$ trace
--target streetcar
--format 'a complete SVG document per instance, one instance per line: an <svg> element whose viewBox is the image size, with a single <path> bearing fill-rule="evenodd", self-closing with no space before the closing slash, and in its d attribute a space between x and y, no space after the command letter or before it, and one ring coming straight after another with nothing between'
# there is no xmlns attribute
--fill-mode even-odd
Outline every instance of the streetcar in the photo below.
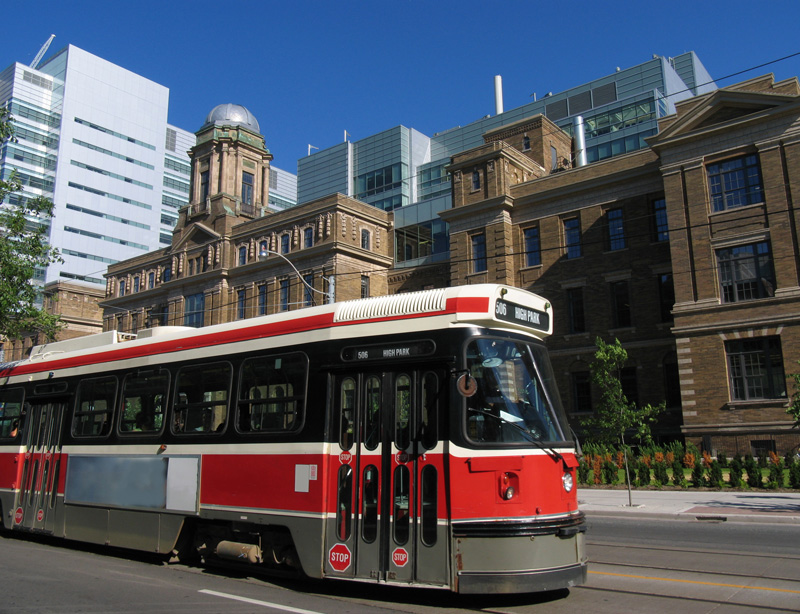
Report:
<svg viewBox="0 0 800 614"><path fill-rule="evenodd" d="M552 333L553 311L546 299L514 287L480 284L334 303L201 328L164 326L125 336L114 331L34 347L26 360L0 365L0 511L4 530L49 534L67 539L164 554L168 560L239 564L271 572L385 584L443 588L462 593L546 592L586 582L585 520L578 508L576 484L577 450L562 408L543 339Z"/></svg>

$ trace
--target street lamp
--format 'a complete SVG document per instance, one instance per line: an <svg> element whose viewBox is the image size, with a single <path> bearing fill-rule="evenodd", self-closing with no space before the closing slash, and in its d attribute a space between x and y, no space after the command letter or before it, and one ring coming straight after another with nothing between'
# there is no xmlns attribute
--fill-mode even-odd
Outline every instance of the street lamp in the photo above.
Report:
<svg viewBox="0 0 800 614"><path fill-rule="evenodd" d="M328 292L321 291L308 284L293 263L284 255L276 251L270 250L261 245L259 252L259 260L263 262L267 259L270 254L278 256L288 263L304 286L313 292L323 294L326 298L329 305L335 302L335 283L333 275L329 276L327 279L329 286ZM312 305L316 306L316 302L311 295Z"/></svg>

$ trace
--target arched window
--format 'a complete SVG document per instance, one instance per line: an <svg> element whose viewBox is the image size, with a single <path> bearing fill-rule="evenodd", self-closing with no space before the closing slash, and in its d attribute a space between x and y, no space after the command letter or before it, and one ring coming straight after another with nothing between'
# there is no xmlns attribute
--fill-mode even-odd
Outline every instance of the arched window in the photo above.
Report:
<svg viewBox="0 0 800 614"><path fill-rule="evenodd" d="M314 237L313 228L309 227L304 229L304 248L309 248L313 246L314 242Z"/></svg>
<svg viewBox="0 0 800 614"><path fill-rule="evenodd" d="M281 253L285 254L290 251L290 237L287 233L281 236Z"/></svg>
<svg viewBox="0 0 800 614"><path fill-rule="evenodd" d="M247 247L242 245L239 249L239 265L243 265L247 263Z"/></svg>

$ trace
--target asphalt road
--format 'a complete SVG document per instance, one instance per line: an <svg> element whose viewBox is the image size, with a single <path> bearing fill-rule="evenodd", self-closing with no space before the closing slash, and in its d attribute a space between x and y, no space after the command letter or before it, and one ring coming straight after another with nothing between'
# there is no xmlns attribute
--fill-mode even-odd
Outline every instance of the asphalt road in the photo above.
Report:
<svg viewBox="0 0 800 614"><path fill-rule="evenodd" d="M441 591L397 588L338 582L301 582L247 577L217 570L165 565L158 558L128 552L82 547L55 540L32 540L0 535L0 554L4 569L0 613L129 613L152 612L230 613L437 612L443 613L474 611L548 614L556 612L584 611L596 614L627 612L669 612L739 614L754 612L800 612L800 526L792 524L725 523L606 517L589 519L588 550L591 561L588 586L542 595L460 596Z"/></svg>

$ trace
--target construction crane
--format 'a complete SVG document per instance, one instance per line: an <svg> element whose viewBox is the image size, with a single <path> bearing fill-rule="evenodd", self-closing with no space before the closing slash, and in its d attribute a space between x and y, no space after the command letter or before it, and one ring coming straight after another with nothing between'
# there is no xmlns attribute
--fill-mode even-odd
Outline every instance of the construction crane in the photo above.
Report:
<svg viewBox="0 0 800 614"><path fill-rule="evenodd" d="M36 68L47 51L51 43L55 37L55 34L51 34L49 38L41 48L30 65L30 68Z"/></svg>

